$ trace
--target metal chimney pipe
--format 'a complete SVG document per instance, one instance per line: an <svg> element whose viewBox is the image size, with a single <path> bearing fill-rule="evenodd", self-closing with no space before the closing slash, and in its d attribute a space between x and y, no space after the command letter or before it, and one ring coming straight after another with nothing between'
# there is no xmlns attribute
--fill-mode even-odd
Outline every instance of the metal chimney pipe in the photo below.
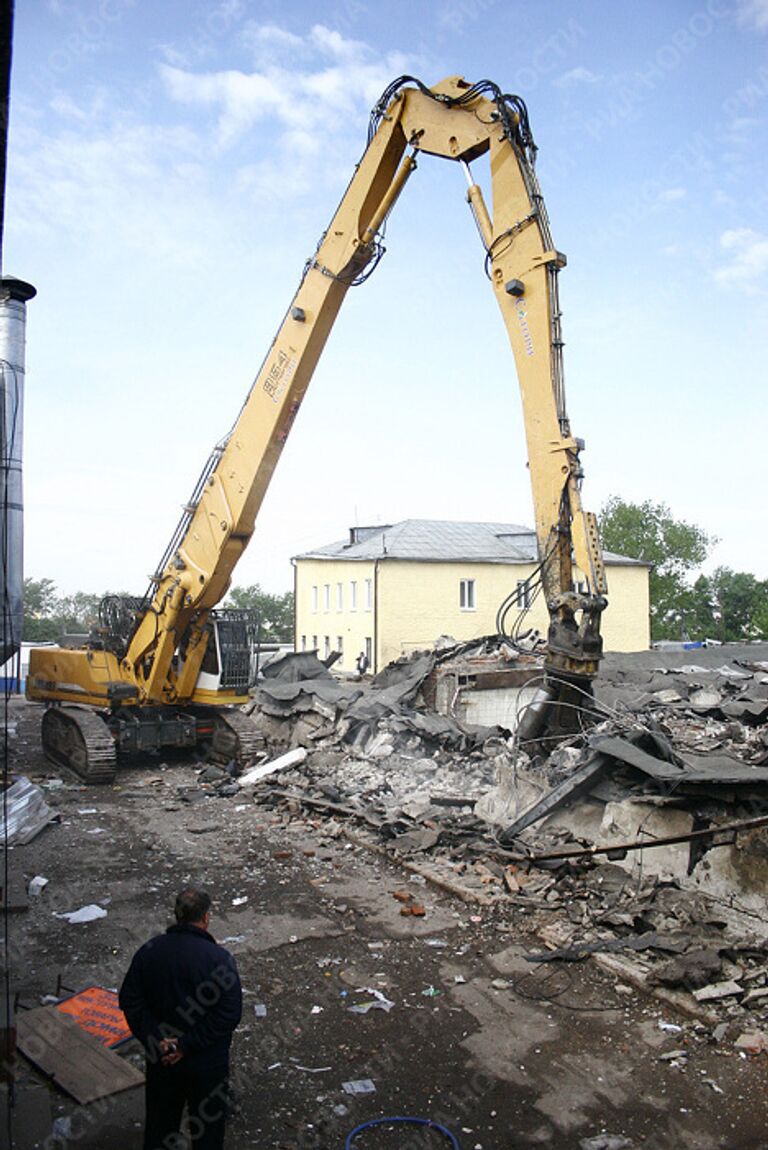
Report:
<svg viewBox="0 0 768 1150"><path fill-rule="evenodd" d="M0 279L0 600L2 604L2 632L0 636L0 663L4 663L20 650L23 621L23 505L22 470L23 405L25 361L26 303L36 295L36 289L31 285L14 277L5 276Z"/></svg>

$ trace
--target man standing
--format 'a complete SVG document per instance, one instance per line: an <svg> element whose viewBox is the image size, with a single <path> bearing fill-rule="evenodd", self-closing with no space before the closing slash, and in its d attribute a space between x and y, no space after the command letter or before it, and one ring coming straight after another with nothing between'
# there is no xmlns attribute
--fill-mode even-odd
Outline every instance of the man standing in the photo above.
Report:
<svg viewBox="0 0 768 1150"><path fill-rule="evenodd" d="M185 1103L188 1109L190 1139L195 1150L222 1150L224 1138L231 1038L241 1018L241 986L235 960L225 948L217 944L209 931L211 899L205 892L189 887L176 896L175 923L162 935L152 938L135 953L118 998L131 1030L146 1050L146 1114L144 1150L162 1150L176 1144Z"/></svg>

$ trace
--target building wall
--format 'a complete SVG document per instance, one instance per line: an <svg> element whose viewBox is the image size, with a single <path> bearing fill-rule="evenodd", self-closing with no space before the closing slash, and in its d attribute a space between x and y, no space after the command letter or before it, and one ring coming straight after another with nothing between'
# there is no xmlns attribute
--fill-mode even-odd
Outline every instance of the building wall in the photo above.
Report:
<svg viewBox="0 0 768 1150"><path fill-rule="evenodd" d="M503 564L407 562L390 559L366 562L302 559L296 561L296 650L318 648L321 659L341 642L342 658L335 666L347 672L354 671L359 652L370 649L371 670L378 670L404 653L431 646L442 633L461 641L496 633L496 614L503 600L534 573L534 564ZM602 631L606 650L627 651L649 648L648 568L612 565L608 566L609 606L603 618ZM542 595L537 597L523 623L523 629L536 628L546 636L548 616ZM508 630L520 608L513 607L507 617ZM352 583L356 583L356 604L352 609ZM461 601L463 580L465 606Z"/></svg>
<svg viewBox="0 0 768 1150"><path fill-rule="evenodd" d="M534 564L515 565L460 563L420 563L389 560L379 566L380 653L383 665L402 654L418 648L431 646L442 633L463 642L496 632L496 613L501 603L520 581L525 581L534 571ZM548 617L543 604L536 600L526 620L524 628L533 627L546 631ZM474 582L474 607L460 607L460 586L462 580Z"/></svg>
<svg viewBox="0 0 768 1150"><path fill-rule="evenodd" d="M375 616L373 608L375 571L373 562L310 560L296 560L295 650L310 649L317 646L320 659L326 656L326 646L331 650L338 650L341 638L342 659L335 664L335 668L348 672L354 671L358 655L370 647L370 664L374 667ZM356 585L356 606L352 608L352 583ZM338 583L342 588L341 610L338 601ZM317 588L317 603L314 602L313 588ZM370 607L368 603L367 587L370 583ZM326 608L326 587L328 587L329 604Z"/></svg>
<svg viewBox="0 0 768 1150"><path fill-rule="evenodd" d="M603 616L602 631L605 651L627 652L645 650L650 647L650 623L649 568L644 566L608 565L607 569L608 587L608 607Z"/></svg>

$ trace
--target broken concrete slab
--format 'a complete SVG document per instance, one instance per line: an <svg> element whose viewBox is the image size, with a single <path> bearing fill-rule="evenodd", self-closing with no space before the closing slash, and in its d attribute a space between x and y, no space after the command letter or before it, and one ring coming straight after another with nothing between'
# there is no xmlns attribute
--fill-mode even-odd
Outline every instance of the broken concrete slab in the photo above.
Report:
<svg viewBox="0 0 768 1150"><path fill-rule="evenodd" d="M727 980L722 982L706 985L693 990L693 996L699 1002L705 1002L734 997L743 994L743 988L739 983L734 980Z"/></svg>
<svg viewBox="0 0 768 1150"><path fill-rule="evenodd" d="M650 841L661 838L687 835L694 830L694 818L688 811L665 808L661 809L649 804L631 800L606 803L600 830L600 842L602 846L646 839ZM656 847L647 851L632 851L623 858L611 856L616 865L634 874L639 870L666 878L684 879L689 871L690 850L686 851L680 844L664 847Z"/></svg>

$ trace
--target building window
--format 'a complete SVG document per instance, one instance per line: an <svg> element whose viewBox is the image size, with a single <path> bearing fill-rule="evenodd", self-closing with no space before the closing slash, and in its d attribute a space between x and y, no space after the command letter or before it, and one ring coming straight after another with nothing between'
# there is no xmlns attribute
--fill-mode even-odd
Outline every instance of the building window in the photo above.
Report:
<svg viewBox="0 0 768 1150"><path fill-rule="evenodd" d="M371 610L373 605L373 596L372 579L365 579L365 610Z"/></svg>
<svg viewBox="0 0 768 1150"><path fill-rule="evenodd" d="M302 635L301 638L301 651L306 651L306 635Z"/></svg>
<svg viewBox="0 0 768 1150"><path fill-rule="evenodd" d="M336 650L337 650L340 656L343 656L343 636L339 635L337 638Z"/></svg>
<svg viewBox="0 0 768 1150"><path fill-rule="evenodd" d="M589 589L586 581L580 581L574 580L573 585L573 591L579 594L584 595L588 594Z"/></svg>
<svg viewBox="0 0 768 1150"><path fill-rule="evenodd" d="M330 608L330 584L324 584L324 610L329 612Z"/></svg>
<svg viewBox="0 0 768 1150"><path fill-rule="evenodd" d="M524 608L530 608L531 604L531 592L529 584L527 580L517 580L516 598L515 601L517 606Z"/></svg>
<svg viewBox="0 0 768 1150"><path fill-rule="evenodd" d="M336 607L337 611L343 611L343 584L339 581L336 585Z"/></svg>
<svg viewBox="0 0 768 1150"><path fill-rule="evenodd" d="M349 607L350 611L356 611L357 607L357 581L350 581L350 603Z"/></svg>
<svg viewBox="0 0 768 1150"><path fill-rule="evenodd" d="M311 605L312 612L317 612L318 608L318 585L313 585L311 589Z"/></svg>
<svg viewBox="0 0 768 1150"><path fill-rule="evenodd" d="M317 652L318 646L318 639L317 635L313 635L312 638L312 649Z"/></svg>
<svg viewBox="0 0 768 1150"><path fill-rule="evenodd" d="M368 661L368 665L371 666L373 657L372 640L370 637L365 637L365 654Z"/></svg>
<svg viewBox="0 0 768 1150"><path fill-rule="evenodd" d="M475 610L476 606L475 595L475 579L461 579L459 589L459 599L460 609L465 610Z"/></svg>
<svg viewBox="0 0 768 1150"><path fill-rule="evenodd" d="M324 638L324 658L327 659L329 658L331 650L330 645L330 637L326 635Z"/></svg>

